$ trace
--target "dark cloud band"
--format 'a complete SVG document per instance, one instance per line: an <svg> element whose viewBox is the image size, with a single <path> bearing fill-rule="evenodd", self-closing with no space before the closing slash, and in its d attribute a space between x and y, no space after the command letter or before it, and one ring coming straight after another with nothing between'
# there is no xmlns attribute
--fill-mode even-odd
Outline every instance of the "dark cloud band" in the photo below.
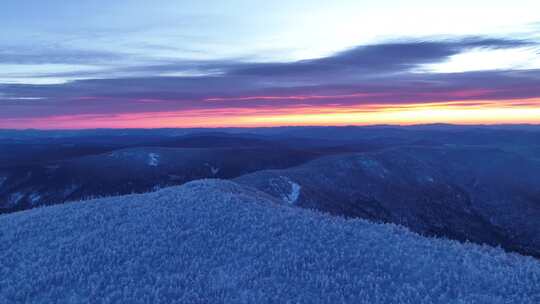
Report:
<svg viewBox="0 0 540 304"><path fill-rule="evenodd" d="M324 58L284 63L254 63L230 60L212 61L187 61L161 62L149 65L120 68L110 71L111 75L122 75L115 78L107 78L94 72L89 79L51 85L11 84L0 84L0 118L44 117L58 115L177 111L237 108L284 108L298 106L359 106L363 104L384 103L398 104L468 100L498 100L540 97L540 70L517 71L513 70L473 72L445 74L412 72L413 69L424 64L441 62L454 55L476 48L493 49L502 49L537 46L533 41L474 37L460 39L431 41L405 41L361 46ZM53 62L78 63L96 60L114 60L115 54L81 53L58 55L20 55L0 53L0 62ZM200 76L166 77L158 75L195 70Z"/></svg>

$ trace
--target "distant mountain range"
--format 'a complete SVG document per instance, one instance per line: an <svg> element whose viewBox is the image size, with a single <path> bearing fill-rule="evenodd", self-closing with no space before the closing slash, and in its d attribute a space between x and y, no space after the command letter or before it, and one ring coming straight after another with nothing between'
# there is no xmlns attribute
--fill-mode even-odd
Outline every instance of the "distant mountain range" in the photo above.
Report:
<svg viewBox="0 0 540 304"><path fill-rule="evenodd" d="M540 126L473 126L425 125L406 127L384 126L358 127L293 127L250 129L169 129L147 130L19 131L0 130L0 213L7 213L43 206L98 197L147 192L203 178L229 179L264 192L282 203L351 218L361 218L379 222L399 224L424 235L488 244L540 258L540 229L536 222L540 215Z"/></svg>
<svg viewBox="0 0 540 304"><path fill-rule="evenodd" d="M0 176L4 177L0 189L0 197L5 203L0 206L0 212L8 212L27 209L38 206L61 203L96 197L107 196L137 192L145 192L168 186L181 184L192 180L209 177L230 178L261 169L290 167L315 157L316 153L306 153L288 149L262 148L182 148L142 147L116 150L101 154L83 156L64 160L0 169Z"/></svg>

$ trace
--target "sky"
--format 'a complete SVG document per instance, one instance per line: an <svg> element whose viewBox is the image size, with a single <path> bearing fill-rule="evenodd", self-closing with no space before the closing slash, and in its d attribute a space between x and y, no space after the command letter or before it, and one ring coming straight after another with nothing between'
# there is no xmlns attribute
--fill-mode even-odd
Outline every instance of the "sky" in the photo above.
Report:
<svg viewBox="0 0 540 304"><path fill-rule="evenodd" d="M429 1L425 0L335 1L312 0L286 1L227 1L117 0L113 1L1 0L0 8L0 128L27 129L201 127L303 125L348 125L450 123L471 124L540 123L540 2L536 0L492 1Z"/></svg>

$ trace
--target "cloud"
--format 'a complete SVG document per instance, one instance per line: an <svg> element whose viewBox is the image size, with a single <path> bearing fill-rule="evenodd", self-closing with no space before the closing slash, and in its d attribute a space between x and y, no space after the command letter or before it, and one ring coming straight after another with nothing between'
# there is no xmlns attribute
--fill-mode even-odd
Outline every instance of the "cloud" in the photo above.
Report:
<svg viewBox="0 0 540 304"><path fill-rule="evenodd" d="M113 52L89 50L69 49L41 48L28 48L20 49L9 47L4 47L0 52L0 64L91 64L110 63L118 60L125 59L127 55Z"/></svg>
<svg viewBox="0 0 540 304"><path fill-rule="evenodd" d="M58 115L91 115L130 113L205 110L250 109L256 110L330 106L342 107L381 104L397 104L484 100L491 101L540 97L540 70L504 70L455 73L419 73L412 71L420 65L444 61L451 56L477 48L489 49L516 48L535 45L533 41L474 37L429 41L403 41L361 46L323 58L293 62L271 63L247 62L243 60L191 61L162 61L147 65L115 68L107 72L113 78L107 78L95 71L86 75L95 78L48 85L14 84L0 84L0 118L43 117ZM38 54L17 56L5 61L37 62L54 61L90 62L94 60L112 60L118 55L105 53L90 53L65 51L66 58L62 59L60 53L46 54L39 58ZM181 72L194 75L178 77L162 75ZM78 72L70 72L74 77Z"/></svg>
<svg viewBox="0 0 540 304"><path fill-rule="evenodd" d="M121 53L77 50L56 50L48 49L31 52L0 52L0 63L18 63L29 64L33 63L76 64L107 64L104 69L45 73L39 74L35 77L100 78L109 78L162 76L168 74L241 76L260 77L271 77L277 80L317 81L321 74L352 79L359 79L389 73L406 72L421 65L441 62L454 55L473 49L507 49L538 45L534 41L519 39L508 39L473 37L457 39L446 39L431 41L402 41L360 46L323 58L290 62L264 63L250 62L249 57L225 60L190 60L156 59L136 57ZM119 61L124 61L122 66L114 65ZM130 64L128 59L135 61Z"/></svg>
<svg viewBox="0 0 540 304"><path fill-rule="evenodd" d="M416 41L400 42L361 46L324 58L287 63L245 64L233 69L230 73L244 75L277 77L281 76L309 74L308 75L340 71L349 73L353 72L374 73L402 72L422 64L434 63L442 61L452 56L473 48L485 48L490 49L513 48L534 45L534 42L522 40L470 37L457 40L435 41Z"/></svg>

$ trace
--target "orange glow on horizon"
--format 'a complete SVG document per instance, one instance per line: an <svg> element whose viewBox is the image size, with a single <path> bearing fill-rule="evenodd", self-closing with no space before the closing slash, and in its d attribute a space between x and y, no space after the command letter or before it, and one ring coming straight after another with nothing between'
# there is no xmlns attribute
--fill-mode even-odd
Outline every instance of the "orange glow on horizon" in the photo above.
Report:
<svg viewBox="0 0 540 304"><path fill-rule="evenodd" d="M184 127L261 127L310 125L314 126L333 125L358 125L391 124L406 125L432 123L481 124L527 123L540 124L540 98L527 99L500 101L489 101L485 100L411 104L370 104L355 106L325 106L317 107L302 105L284 108L269 107L263 108L233 108L211 109L165 112L126 113L112 114L91 114L56 116L38 118L4 119L0 121L0 128L72 129L99 128L151 128Z"/></svg>

